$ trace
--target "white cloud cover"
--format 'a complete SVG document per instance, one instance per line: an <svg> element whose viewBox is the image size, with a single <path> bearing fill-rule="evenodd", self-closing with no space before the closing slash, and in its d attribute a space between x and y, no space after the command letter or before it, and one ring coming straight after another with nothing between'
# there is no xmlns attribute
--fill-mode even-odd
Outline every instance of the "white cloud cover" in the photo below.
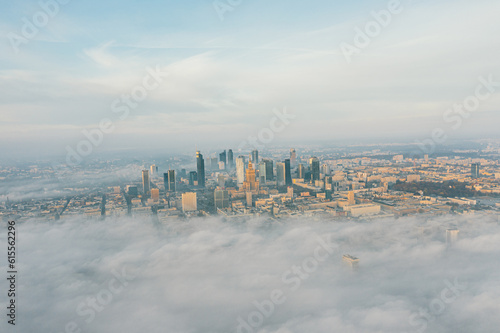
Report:
<svg viewBox="0 0 500 333"><path fill-rule="evenodd" d="M337 332L367 333L380 332L417 332L427 324L425 332L497 332L499 327L500 295L498 260L500 252L500 228L497 217L475 216L416 217L359 223L343 221L301 219L274 221L263 218L244 222L224 221L216 218L173 221L158 228L148 218L126 218L95 221L76 218L55 223L34 220L18 223L19 243L19 296L17 328L19 332L63 332L68 322L74 322L82 332L237 332L238 317L246 318L256 310L255 301L262 303L269 299L272 290L281 290L286 300L275 307L274 312L254 331L262 333ZM331 254L305 278L292 280L292 266L301 266L313 257L321 243L320 238L333 244ZM121 272L124 268L133 279L129 280L100 311L89 311L92 297L102 298L120 286L112 271ZM456 225L460 230L459 241L449 249L445 243L445 229ZM359 269L353 272L341 262L345 252L360 257ZM458 296L449 302L435 301L443 298L450 300L454 294L446 290L448 283L456 283L460 286ZM430 312L428 323L417 313L425 308ZM1 232L0 243L5 244L5 232ZM5 309L5 297L0 306ZM0 325L5 330L5 318ZM2 261L1 271L6 268Z"/></svg>

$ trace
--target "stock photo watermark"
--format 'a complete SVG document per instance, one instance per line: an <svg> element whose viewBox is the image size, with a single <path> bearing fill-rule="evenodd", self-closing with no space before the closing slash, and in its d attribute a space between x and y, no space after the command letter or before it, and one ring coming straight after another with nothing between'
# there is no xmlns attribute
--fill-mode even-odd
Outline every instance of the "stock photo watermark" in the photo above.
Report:
<svg viewBox="0 0 500 333"><path fill-rule="evenodd" d="M111 304L114 299L122 293L129 284L129 283L136 279L136 275L130 274L124 266L121 271L112 270L113 277L108 280L105 288L102 289L92 296L86 298L86 300L78 304L75 311L79 318L70 321L65 324L64 329L59 333L81 333L84 324L89 325L96 319L97 315L103 311L107 306ZM84 321L79 325L77 321Z"/></svg>
<svg viewBox="0 0 500 333"><path fill-rule="evenodd" d="M443 281L446 287L444 287L437 297L431 300L426 308L421 308L416 312L412 313L409 318L409 324L417 329L415 332L422 333L428 328L429 323L434 321L446 311L447 307L457 300L463 292L467 290L467 285L459 282L457 277L453 283L448 280Z"/></svg>
<svg viewBox="0 0 500 333"><path fill-rule="evenodd" d="M333 243L330 236L325 239L316 234L318 245L314 251L313 255L306 258L298 265L293 265L281 275L281 282L288 287L288 292L294 292L298 290L304 281L308 279L318 268L321 263L326 261L330 256L339 251L339 244ZM274 289L269 293L269 298L261 301L254 300L253 304L256 310L251 312L244 318L240 315L237 319L238 325L236 329L236 333L251 333L255 332L263 325L264 321L272 316L278 306L284 304L287 300L286 295L287 291L282 289Z"/></svg>
<svg viewBox="0 0 500 333"><path fill-rule="evenodd" d="M242 141L238 146L239 151L247 149L263 149L267 144L271 143L274 139L276 134L284 131L287 126L291 124L291 121L295 119L296 115L288 113L286 107L281 110L274 109L273 112L274 116L270 119L268 127L264 127L258 132L256 136L248 136L246 140Z"/></svg>
<svg viewBox="0 0 500 333"><path fill-rule="evenodd" d="M447 132L459 130L462 127L464 120L470 118L473 112L477 111L481 104L492 96L500 86L500 82L494 81L494 77L491 73L487 78L480 76L478 79L479 83L476 87L474 94L469 95L460 103L456 103L444 112L443 117L444 122L451 127L447 131L441 127L438 127L432 130L430 138L420 141L415 139L415 143L423 154L431 154L435 152L437 146L446 142L448 138Z"/></svg>
<svg viewBox="0 0 500 333"><path fill-rule="evenodd" d="M15 53L19 53L20 49L19 48L22 44L26 44L33 39L39 34L40 30L46 27L52 18L53 19L60 11L61 5L66 5L72 0L42 0L38 2L40 10L34 13L31 18L23 17L21 20L23 23L19 33L9 32L7 36Z"/></svg>
<svg viewBox="0 0 500 333"><path fill-rule="evenodd" d="M372 40L380 35L384 29L390 25L395 15L401 14L404 8L399 0L392 0L387 4L387 8L379 11L372 11L371 14L373 20L368 21L365 25L363 29L357 26L354 28L355 34L352 45L343 41L340 45L340 49L349 65L353 60L353 55L358 55L371 44Z"/></svg>

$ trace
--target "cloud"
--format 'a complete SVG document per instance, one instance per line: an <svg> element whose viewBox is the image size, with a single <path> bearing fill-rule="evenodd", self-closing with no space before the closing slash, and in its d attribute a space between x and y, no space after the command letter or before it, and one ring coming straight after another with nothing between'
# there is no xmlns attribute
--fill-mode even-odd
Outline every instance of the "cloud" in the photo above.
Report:
<svg viewBox="0 0 500 333"><path fill-rule="evenodd" d="M276 221L265 218L226 221L216 218L169 221L158 227L148 218L112 218L102 221L73 218L56 223L33 220L18 223L19 237L19 285L18 330L25 332L63 332L68 322L73 322L84 332L237 332L239 316L247 321L250 314L257 312L256 303L265 305L273 290L281 290L286 301L275 306L271 314L253 331L262 333L331 332L371 333L376 332L416 332L426 326L421 332L456 332L462 328L468 332L496 332L500 321L494 314L500 311L500 289L497 284L499 273L495 263L500 253L500 226L495 218L484 216L450 216L430 218L417 217L375 221L367 223L342 221L293 219ZM312 270L310 264L323 239L330 244L332 252ZM450 248L445 243L445 230L453 225L460 229L459 241ZM354 271L342 263L342 255L347 253L360 257L359 269ZM449 302L438 301L444 296L451 298L448 283L459 283L459 295ZM301 267L302 275L309 266L308 276L298 279L292 272L294 266ZM89 305L93 298L107 302L95 311ZM122 286L116 279L124 271L129 278ZM428 311L428 320L418 314L421 309ZM119 292L112 292L109 286L122 287Z"/></svg>

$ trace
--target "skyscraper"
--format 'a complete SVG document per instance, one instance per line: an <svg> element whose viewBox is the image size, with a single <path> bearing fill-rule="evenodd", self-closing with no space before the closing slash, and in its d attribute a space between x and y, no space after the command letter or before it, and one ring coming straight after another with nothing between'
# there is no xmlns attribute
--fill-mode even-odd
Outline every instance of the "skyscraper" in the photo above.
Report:
<svg viewBox="0 0 500 333"><path fill-rule="evenodd" d="M175 170L169 170L167 174L168 176L168 180L167 184L168 186L164 189L174 193L176 190L176 179Z"/></svg>
<svg viewBox="0 0 500 333"><path fill-rule="evenodd" d="M246 180L243 182L242 189L247 192L251 192L258 193L259 189L259 182L256 178L256 174L255 169L253 169L252 163L249 162L248 167L246 171Z"/></svg>
<svg viewBox="0 0 500 333"><path fill-rule="evenodd" d="M245 180L245 157L243 156L239 156L236 160L236 167L237 181L238 185L242 185Z"/></svg>
<svg viewBox="0 0 500 333"><path fill-rule="evenodd" d="M274 170L273 161L268 159L263 159L263 161L266 165L266 181L271 181L274 179L274 175L273 168Z"/></svg>
<svg viewBox="0 0 500 333"><path fill-rule="evenodd" d="M258 166L259 176L259 181L261 184L265 184L266 180L267 182L266 173L266 165L265 161L261 161Z"/></svg>
<svg viewBox="0 0 500 333"><path fill-rule="evenodd" d="M226 150L223 151L225 152L220 153L219 156L219 162L223 162L224 164L224 168L226 167L227 163L227 157Z"/></svg>
<svg viewBox="0 0 500 333"><path fill-rule="evenodd" d="M283 186L286 184L285 173L285 163L278 162L277 164L276 162L276 171L277 185L279 186Z"/></svg>
<svg viewBox="0 0 500 333"><path fill-rule="evenodd" d="M476 179L480 177L480 165L479 163L475 163L471 165L471 177L474 179Z"/></svg>
<svg viewBox="0 0 500 333"><path fill-rule="evenodd" d="M290 151L290 161L292 166L295 166L296 164L296 156L297 158L296 150L293 148L291 148Z"/></svg>
<svg viewBox="0 0 500 333"><path fill-rule="evenodd" d="M189 174L189 184L190 186L194 186L194 182L197 181L198 177L197 176L197 172L195 171L191 171Z"/></svg>
<svg viewBox="0 0 500 333"><path fill-rule="evenodd" d="M291 163L290 159L285 159L284 163L285 165L285 185L290 186L293 184L291 174L291 168L290 163Z"/></svg>
<svg viewBox="0 0 500 333"><path fill-rule="evenodd" d="M197 209L197 193L195 192L190 192L186 193L182 193L182 208L184 212L189 211L196 211Z"/></svg>
<svg viewBox="0 0 500 333"><path fill-rule="evenodd" d="M228 160L228 168L230 168L230 169L234 168L233 152L231 148L230 150L229 148L227 156Z"/></svg>
<svg viewBox="0 0 500 333"><path fill-rule="evenodd" d="M305 179L305 168L303 164L299 164L298 166L297 175L299 179Z"/></svg>
<svg viewBox="0 0 500 333"><path fill-rule="evenodd" d="M150 166L150 174L153 179L154 174L155 176L158 171L158 167L154 164Z"/></svg>
<svg viewBox="0 0 500 333"><path fill-rule="evenodd" d="M201 187L205 187L205 164L203 156L200 151L197 151L196 155L197 163L197 170L198 186Z"/></svg>
<svg viewBox="0 0 500 333"><path fill-rule="evenodd" d="M149 172L148 170L144 170L143 169L142 174L143 192L145 195L149 193L150 191L150 183Z"/></svg>
<svg viewBox="0 0 500 333"><path fill-rule="evenodd" d="M316 157L311 157L309 161L311 172L311 180L313 183L317 180L320 180L320 162L318 158Z"/></svg>
<svg viewBox="0 0 500 333"><path fill-rule="evenodd" d="M258 150L253 150L251 154L252 158L252 163L255 165L257 165L259 161L259 159Z"/></svg>

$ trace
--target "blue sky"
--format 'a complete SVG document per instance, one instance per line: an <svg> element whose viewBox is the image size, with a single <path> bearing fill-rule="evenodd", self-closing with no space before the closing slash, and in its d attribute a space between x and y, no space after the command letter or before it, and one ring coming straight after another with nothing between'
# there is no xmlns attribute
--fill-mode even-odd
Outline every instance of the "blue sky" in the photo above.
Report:
<svg viewBox="0 0 500 333"><path fill-rule="evenodd" d="M220 18L211 1L71 1L59 5L59 12L15 51L8 37L14 33L22 36L23 18L29 19L42 10L38 1L3 2L0 7L0 153L64 154L66 145L76 145L82 138L82 130L96 128L102 119L111 117L116 127L95 150L100 151L147 146L153 149L177 145L184 147L235 146L250 135L255 135L269 124L274 109L286 109L297 117L284 131L276 135L276 143L318 140L400 138L424 140L436 126L449 130L449 124L443 122L443 114L454 103L459 103L474 92L480 76L492 75L500 80L498 61L500 55L498 14L500 6L497 0L467 1L401 1L403 12L392 15L391 21L349 64L339 48L342 43L354 44L355 30L374 20L370 13L388 9L388 1L273 1L243 0ZM447 131L452 139L497 135L500 96L496 91L456 130ZM142 82L148 68L158 67L169 73L168 77L137 106L126 120L118 120L111 110L112 102Z"/></svg>

